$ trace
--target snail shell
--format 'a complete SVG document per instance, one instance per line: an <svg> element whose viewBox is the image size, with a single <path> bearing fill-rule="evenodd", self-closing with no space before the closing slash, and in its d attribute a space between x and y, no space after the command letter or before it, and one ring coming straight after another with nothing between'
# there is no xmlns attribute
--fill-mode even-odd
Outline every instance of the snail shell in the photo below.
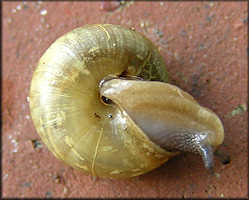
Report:
<svg viewBox="0 0 249 200"><path fill-rule="evenodd" d="M188 94L177 87L167 83L168 77L164 61L155 47L148 39L131 29L116 25L106 24L96 24L75 29L56 40L47 50L41 58L33 75L30 90L30 111L36 129L41 138L51 152L60 160L78 170L92 175L102 177L121 178L137 176L155 169L177 154L181 151L188 151L201 154L206 168L211 168L213 164L212 154L215 148L223 142L224 134L223 127L218 117L211 111L201 106ZM130 77L140 77L141 81Z"/></svg>

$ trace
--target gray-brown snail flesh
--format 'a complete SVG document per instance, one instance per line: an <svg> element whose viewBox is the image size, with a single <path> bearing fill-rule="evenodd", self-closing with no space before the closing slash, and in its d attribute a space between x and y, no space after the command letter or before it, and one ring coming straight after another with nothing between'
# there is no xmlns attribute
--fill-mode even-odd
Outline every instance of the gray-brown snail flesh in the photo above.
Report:
<svg viewBox="0 0 249 200"><path fill-rule="evenodd" d="M206 169L213 169L213 153L217 146L223 142L224 136L224 132L222 124L217 115L212 111L198 104L198 102L190 95L182 90L178 87L171 84L155 81L127 80L123 78L117 78L105 77L100 84L100 94L103 102L117 108L123 112L128 114L133 120L144 132L149 138L152 141L167 151L184 151L201 154Z"/></svg>

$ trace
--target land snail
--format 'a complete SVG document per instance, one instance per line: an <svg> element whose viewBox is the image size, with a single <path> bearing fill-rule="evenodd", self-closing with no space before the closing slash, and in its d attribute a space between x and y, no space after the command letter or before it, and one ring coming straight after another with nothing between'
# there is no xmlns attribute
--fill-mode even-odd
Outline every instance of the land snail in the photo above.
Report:
<svg viewBox="0 0 249 200"><path fill-rule="evenodd" d="M200 154L207 169L211 169L213 165L213 153L219 145L223 143L224 133L222 122L215 113L199 104L193 97L176 86L168 83L168 76L164 61L162 57L154 46L146 37L132 29L117 25L105 24L95 24L74 29L57 39L46 51L40 59L33 75L30 90L30 110L34 125L39 135L50 151L61 161L82 172L95 176L107 178L122 178L138 176L153 170L181 152L190 152Z"/></svg>

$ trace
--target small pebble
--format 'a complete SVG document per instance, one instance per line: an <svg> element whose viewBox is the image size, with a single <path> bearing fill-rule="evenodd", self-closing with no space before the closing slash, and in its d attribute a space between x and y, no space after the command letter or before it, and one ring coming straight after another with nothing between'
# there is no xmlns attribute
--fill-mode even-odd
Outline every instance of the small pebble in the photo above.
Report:
<svg viewBox="0 0 249 200"><path fill-rule="evenodd" d="M15 149L14 148L13 153L17 153L18 151L19 150Z"/></svg>
<svg viewBox="0 0 249 200"><path fill-rule="evenodd" d="M17 146L18 148L18 142L16 140L12 139L11 142L12 143L14 144L14 148L13 153L17 153L18 151Z"/></svg>
<svg viewBox="0 0 249 200"><path fill-rule="evenodd" d="M21 10L22 7L19 5L15 8L18 10Z"/></svg>
<svg viewBox="0 0 249 200"><path fill-rule="evenodd" d="M40 13L42 15L46 15L47 14L47 10L41 10Z"/></svg>
<svg viewBox="0 0 249 200"><path fill-rule="evenodd" d="M239 38L235 37L234 36L233 41L237 41L238 39Z"/></svg>
<svg viewBox="0 0 249 200"><path fill-rule="evenodd" d="M67 187L64 187L63 192L65 195L68 191Z"/></svg>
<svg viewBox="0 0 249 200"><path fill-rule="evenodd" d="M146 28L150 26L150 22L148 21L144 21L146 22L140 22L140 27L142 28Z"/></svg>
<svg viewBox="0 0 249 200"><path fill-rule="evenodd" d="M16 146L17 142L17 141L13 139L12 138L11 143L14 143Z"/></svg>
<svg viewBox="0 0 249 200"><path fill-rule="evenodd" d="M9 174L5 174L3 178L3 179L7 179L8 175Z"/></svg>

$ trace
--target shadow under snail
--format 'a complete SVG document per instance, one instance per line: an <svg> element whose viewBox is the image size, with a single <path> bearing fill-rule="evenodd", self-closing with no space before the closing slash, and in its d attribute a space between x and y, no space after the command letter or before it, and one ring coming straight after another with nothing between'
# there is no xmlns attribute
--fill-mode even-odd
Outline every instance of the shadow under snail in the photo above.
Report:
<svg viewBox="0 0 249 200"><path fill-rule="evenodd" d="M78 170L95 176L109 178L121 178L137 176L148 172L158 167L174 156L183 151L201 154L206 169L211 169L213 165L213 151L224 141L224 132L222 123L215 113L199 104L193 97L176 86L168 83L168 76L164 61L158 51L148 39L139 33L119 25L103 24L95 24L74 29L58 39L51 45L40 59L32 78L30 93L30 110L35 127L41 138L51 152L59 159Z"/></svg>

